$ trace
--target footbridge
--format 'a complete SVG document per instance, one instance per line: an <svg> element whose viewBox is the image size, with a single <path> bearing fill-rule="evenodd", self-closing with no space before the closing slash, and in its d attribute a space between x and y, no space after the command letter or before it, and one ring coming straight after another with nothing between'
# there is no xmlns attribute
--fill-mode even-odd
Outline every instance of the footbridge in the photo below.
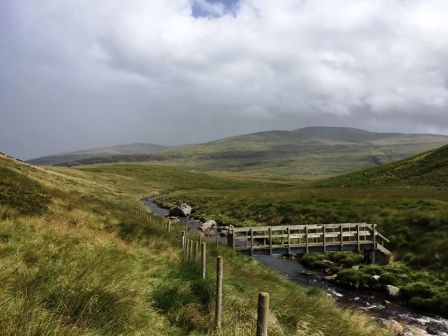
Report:
<svg viewBox="0 0 448 336"><path fill-rule="evenodd" d="M392 253L384 246L390 241L383 235L377 231L376 224L362 223L340 223L338 224L317 224L295 225L273 226L239 227L229 228L228 237L228 245L235 250L246 254L253 255L294 254L300 254L316 252L355 251L360 252L364 252L366 259L371 262L375 262L376 251L385 255L389 255Z"/></svg>

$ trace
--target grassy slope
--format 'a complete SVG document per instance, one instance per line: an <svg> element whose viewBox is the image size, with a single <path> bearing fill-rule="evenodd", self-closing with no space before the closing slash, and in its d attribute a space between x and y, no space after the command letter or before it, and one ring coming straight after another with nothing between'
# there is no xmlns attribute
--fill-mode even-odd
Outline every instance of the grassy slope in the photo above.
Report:
<svg viewBox="0 0 448 336"><path fill-rule="evenodd" d="M191 188L196 176L181 177L180 171L169 171L163 175L164 167L150 167L151 175L123 171L123 175L118 174L125 166L115 167L119 171L101 173L93 166L91 170L47 169L35 168L0 156L0 270L0 306L0 335L116 335L192 335L209 334L212 323L213 283L213 272L205 282L199 281L196 268L179 260L179 238L181 227L175 227L173 233L169 235L161 230L159 219L140 217L139 211L144 210L139 199L159 189L176 186L177 180L182 187ZM225 284L224 317L225 335L253 335L256 293L262 290L271 292L273 317L271 321L272 335L387 335L365 315L337 308L333 300L317 290L305 290L260 267L250 259L223 248L218 251L209 248L209 269L213 271L213 257L218 253L225 255ZM210 181L198 182L201 188L228 184L237 189L238 178L210 177ZM257 180L248 182L263 187L265 182ZM156 176L159 170L159 175L152 182L150 176ZM241 187L247 187L247 182L241 182ZM139 166L143 171L149 167Z"/></svg>
<svg viewBox="0 0 448 336"><path fill-rule="evenodd" d="M96 148L72 152L37 158L35 159L29 160L29 163L35 164L50 165L58 164L64 162L86 160L93 157L102 158L117 155L152 154L161 151L168 147L155 144L143 143L136 143L134 144L129 144L114 146Z"/></svg>
<svg viewBox="0 0 448 336"><path fill-rule="evenodd" d="M437 149L416 155L416 156L400 161L382 166L360 171L326 180L318 183L320 185L334 187L341 186L352 187L388 186L392 185L399 186L423 186L448 187L448 145Z"/></svg>
<svg viewBox="0 0 448 336"><path fill-rule="evenodd" d="M69 165L104 163L111 163L123 161L133 162L144 161L159 162L184 168L205 171L228 171L241 172L251 175L255 174L293 176L299 178L314 178L331 176L401 159L413 154L441 146L448 143L448 137L444 136L411 134L376 133L350 128L320 127L298 129L294 131L269 131L227 138L203 144L178 147L150 155L110 155L106 157L92 157Z"/></svg>
<svg viewBox="0 0 448 336"><path fill-rule="evenodd" d="M212 218L220 222L238 225L280 224L287 223L324 223L365 221L379 224L379 229L392 240L391 247L396 255L405 265L399 264L383 271L388 274L385 278L406 288L416 307L443 312L448 311L446 294L448 290L448 253L446 247L448 243L448 201L447 146L437 150L422 154L401 162L378 168L337 178L295 186L287 183L278 184L274 187L267 185L248 185L243 189L230 187L225 189L210 185L205 189L201 186L189 185L159 199L167 208L182 201L188 201L196 210L196 216L203 219ZM389 274L407 273L407 280L389 277ZM107 170L114 166L96 168L97 174ZM380 272L377 268L367 272Z"/></svg>

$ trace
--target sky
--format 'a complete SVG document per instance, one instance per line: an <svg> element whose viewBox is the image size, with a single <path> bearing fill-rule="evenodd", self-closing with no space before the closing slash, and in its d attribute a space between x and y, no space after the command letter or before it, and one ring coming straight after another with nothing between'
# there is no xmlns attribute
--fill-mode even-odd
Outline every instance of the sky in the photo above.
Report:
<svg viewBox="0 0 448 336"><path fill-rule="evenodd" d="M0 151L25 159L74 150L127 143L146 142L167 145L202 142L234 135L274 129L293 129L309 126L347 126L382 132L448 133L448 1L444 0L100 0L0 0Z"/></svg>

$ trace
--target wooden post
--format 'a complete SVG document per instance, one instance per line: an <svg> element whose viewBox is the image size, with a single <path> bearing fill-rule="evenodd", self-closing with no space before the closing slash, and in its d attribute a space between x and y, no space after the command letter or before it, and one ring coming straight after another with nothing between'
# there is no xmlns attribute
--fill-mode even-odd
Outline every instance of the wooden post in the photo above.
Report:
<svg viewBox="0 0 448 336"><path fill-rule="evenodd" d="M309 227L305 226L305 237L306 241L305 243L306 249L306 253L309 253L309 243L308 232L308 228Z"/></svg>
<svg viewBox="0 0 448 336"><path fill-rule="evenodd" d="M190 259L190 248L191 240L189 239L187 239L186 250L186 258L188 262Z"/></svg>
<svg viewBox="0 0 448 336"><path fill-rule="evenodd" d="M217 234L216 237L216 247L220 246L219 245L219 234Z"/></svg>
<svg viewBox="0 0 448 336"><path fill-rule="evenodd" d="M360 226L361 225L357 224L357 249L359 253L361 249L360 246Z"/></svg>
<svg viewBox="0 0 448 336"><path fill-rule="evenodd" d="M340 229L340 250L343 251L343 244L344 246L343 237L343 227L341 224Z"/></svg>
<svg viewBox="0 0 448 336"><path fill-rule="evenodd" d="M182 231L182 238L181 245L183 253L185 249L185 241L186 237L185 235L185 231Z"/></svg>
<svg viewBox="0 0 448 336"><path fill-rule="evenodd" d="M323 252L326 253L326 229L324 225L322 225L323 235Z"/></svg>
<svg viewBox="0 0 448 336"><path fill-rule="evenodd" d="M218 256L217 259L216 280L216 296L215 317L215 326L217 331L220 332L222 324L222 303L223 299L222 294L223 270L223 261L221 256Z"/></svg>
<svg viewBox="0 0 448 336"><path fill-rule="evenodd" d="M203 242L201 244L201 271L202 279L204 279L205 281L206 275L206 244L207 243Z"/></svg>
<svg viewBox="0 0 448 336"><path fill-rule="evenodd" d="M254 240L253 229L250 229L251 243L251 255L253 255L254 249Z"/></svg>
<svg viewBox="0 0 448 336"><path fill-rule="evenodd" d="M194 242L192 239L190 242L190 246L189 257L190 255L189 261L192 262L194 261Z"/></svg>
<svg viewBox="0 0 448 336"><path fill-rule="evenodd" d="M168 232L171 232L171 220L168 220Z"/></svg>
<svg viewBox="0 0 448 336"><path fill-rule="evenodd" d="M272 245L272 229L273 228L269 227L269 239L270 251L270 255L272 255L273 248Z"/></svg>
<svg viewBox="0 0 448 336"><path fill-rule="evenodd" d="M267 293L259 293L258 300L257 323L257 325L256 336L267 336L268 334L268 326L269 304L269 294Z"/></svg>
<svg viewBox="0 0 448 336"><path fill-rule="evenodd" d="M290 228L288 225L287 231L288 239L287 237L288 241L288 254L291 254L291 250L290 245L291 243L290 238L291 240L290 235Z"/></svg>
<svg viewBox="0 0 448 336"><path fill-rule="evenodd" d="M373 248L371 260L372 264L373 264L377 261L375 260L376 254L376 247L377 249L376 242L376 224L372 224L372 233L373 237L372 238L373 244Z"/></svg>

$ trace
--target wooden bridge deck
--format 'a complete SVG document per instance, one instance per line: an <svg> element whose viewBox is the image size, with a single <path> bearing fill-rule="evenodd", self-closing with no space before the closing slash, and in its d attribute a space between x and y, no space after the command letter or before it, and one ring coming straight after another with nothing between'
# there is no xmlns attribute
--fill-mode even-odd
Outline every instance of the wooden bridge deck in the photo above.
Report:
<svg viewBox="0 0 448 336"><path fill-rule="evenodd" d="M390 241L376 230L376 224L360 223L341 223L339 224L317 224L297 225L250 227L238 227L229 229L229 236L228 243L233 249L247 254L256 255L283 254L299 254L315 252L356 251L378 251L386 255L391 253L384 245Z"/></svg>

